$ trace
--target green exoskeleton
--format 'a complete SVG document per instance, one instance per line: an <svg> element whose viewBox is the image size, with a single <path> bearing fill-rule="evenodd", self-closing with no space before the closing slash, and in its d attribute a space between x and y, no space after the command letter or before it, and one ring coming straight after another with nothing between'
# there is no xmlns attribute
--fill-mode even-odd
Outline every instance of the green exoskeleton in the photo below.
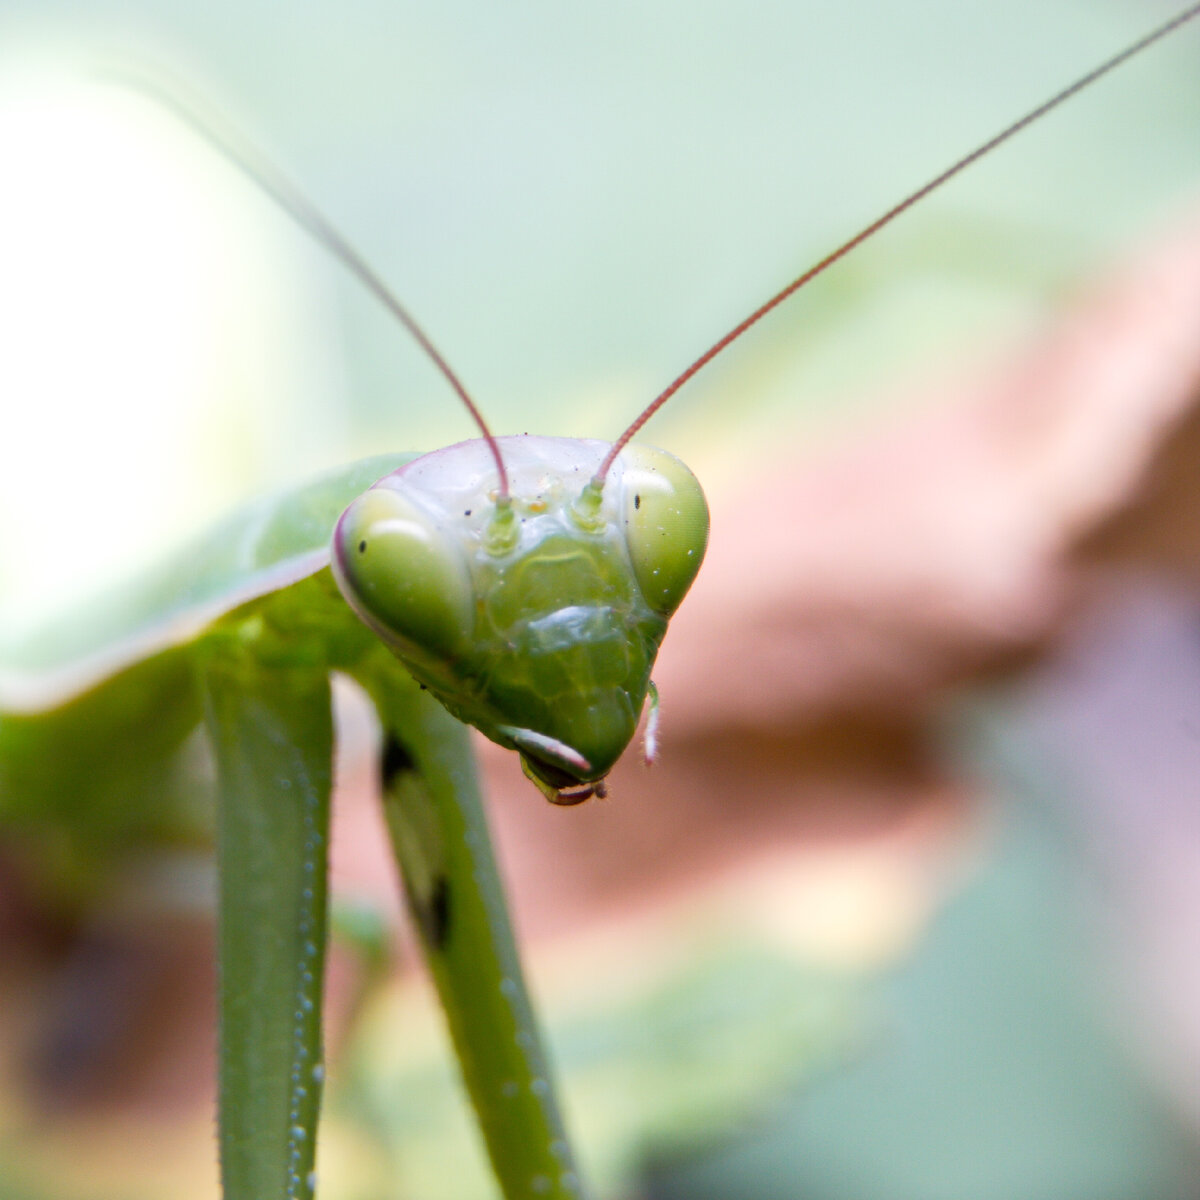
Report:
<svg viewBox="0 0 1200 1200"><path fill-rule="evenodd" d="M220 1131L223 1185L229 1200L305 1196L314 1191L315 1131L322 1085L321 1010L332 729L329 678L334 671L356 679L375 706L383 731L379 773L391 842L493 1165L505 1196L579 1196L585 1192L567 1142L513 945L461 723L518 752L527 775L554 804L574 804L599 794L649 703L648 744L654 742L652 665L669 623L701 566L708 534L706 499L689 469L667 453L630 443L649 417L714 357L789 296L947 180L1106 72L1200 14L1196 3L951 166L778 292L678 376L613 444L532 436L494 438L445 360L361 258L282 176L226 135L214 135L186 109L181 113L339 258L408 328L468 407L483 437L420 457L393 455L360 463L240 514L145 585L137 603L96 623L90 637L52 639L0 676L0 820L18 829L66 812L85 795L88 815L64 837L47 839L46 859L70 879L104 828L129 836L175 829L173 762L194 728L205 726L217 766L221 984ZM111 749L138 740L137 761Z"/></svg>
<svg viewBox="0 0 1200 1200"><path fill-rule="evenodd" d="M701 487L683 464L662 450L627 446L600 484L592 481L609 447L604 443L517 436L497 440L509 484L502 484L487 443L475 440L424 456L384 478L345 511L333 536L334 577L350 605L452 714L519 753L526 773L554 803L577 803L603 790L603 780L632 738L650 684L650 672L667 624L699 570L707 540L708 514Z"/></svg>

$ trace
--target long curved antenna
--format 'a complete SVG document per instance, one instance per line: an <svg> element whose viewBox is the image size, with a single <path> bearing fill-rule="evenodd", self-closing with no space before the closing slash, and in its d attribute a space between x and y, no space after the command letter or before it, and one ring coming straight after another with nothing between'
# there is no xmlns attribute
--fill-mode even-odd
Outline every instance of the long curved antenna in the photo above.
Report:
<svg viewBox="0 0 1200 1200"><path fill-rule="evenodd" d="M227 125L219 130L215 120L201 115L200 105L186 101L178 88L140 70L119 65L104 65L93 72L98 78L142 92L176 116L220 155L253 182L362 283L405 328L462 401L487 444L499 473L498 502L502 507L509 502L508 475L499 447L478 407L459 378L422 328L355 248L264 153Z"/></svg>
<svg viewBox="0 0 1200 1200"><path fill-rule="evenodd" d="M619 437L603 460L591 482L595 488L601 488L608 472L619 453L655 413L698 372L769 313L799 290L916 204L993 150L1128 60L1170 34L1200 14L1200 3L1195 3L1123 50L1105 61L1002 130L912 193L804 272L749 315L694 361L663 390Z"/></svg>

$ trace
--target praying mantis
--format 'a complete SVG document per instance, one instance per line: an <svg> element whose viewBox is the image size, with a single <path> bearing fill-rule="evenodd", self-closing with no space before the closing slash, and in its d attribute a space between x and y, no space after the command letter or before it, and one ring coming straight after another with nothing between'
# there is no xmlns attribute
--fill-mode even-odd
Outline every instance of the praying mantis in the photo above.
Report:
<svg viewBox="0 0 1200 1200"><path fill-rule="evenodd" d="M554 1106L550 1079L504 917L458 716L520 753L531 780L554 802L581 801L597 791L642 709L654 647L700 565L706 522L699 486L678 460L638 450L614 468L602 446L504 438L408 461L389 455L356 465L244 512L147 584L138 609L95 622L81 643L56 642L59 664L9 672L0 742L0 787L9 820L89 787L95 822L119 810L127 821L168 819L155 800L169 787L172 753L199 720L208 728L218 765L222 932L222 1162L227 1196L307 1195L315 1188L314 1144L323 1070L320 1058L320 986L325 938L323 856L327 832L330 744L328 674L337 670L357 680L373 700L385 731L380 771L393 845L505 1195L578 1195L584 1192ZM648 602L633 620L641 646L630 674L610 682L620 710L613 733L592 729L585 747L559 704L538 706L547 675L494 685L491 667L462 668L476 613L491 604L463 564L476 553L493 568L519 549L521 521L554 525L547 561L573 561L585 582L564 627L541 627L555 650L612 640L592 623L586 598L606 589ZM365 559L393 539L419 567L400 596L385 594L395 572L376 573ZM635 541L611 552L624 566L619 577L595 558L581 564L571 543L633 527ZM467 523L470 551L444 551L458 512ZM140 740L136 764L106 754L113 741ZM657 537L672 543L667 559L644 556ZM435 491L409 490L420 475L433 477ZM570 682L579 665L545 668ZM560 584L533 580L535 593L556 593ZM678 518L682 534L662 532L667 515ZM575 716L587 722L598 706L588 701ZM535 625L561 609L548 608L525 620ZM533 697L510 708L516 690Z"/></svg>

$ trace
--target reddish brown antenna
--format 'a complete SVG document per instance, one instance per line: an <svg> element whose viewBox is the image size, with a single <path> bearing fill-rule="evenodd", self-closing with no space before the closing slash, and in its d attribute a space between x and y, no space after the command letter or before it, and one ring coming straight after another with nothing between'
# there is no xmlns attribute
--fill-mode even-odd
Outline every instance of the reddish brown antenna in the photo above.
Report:
<svg viewBox="0 0 1200 1200"><path fill-rule="evenodd" d="M765 316L799 290L916 204L993 150L1134 56L1170 34L1200 14L1200 2L1192 5L1087 73L1027 113L930 180L816 263L761 305L695 360L650 403L614 443L593 477L592 486L600 488L616 457L652 416L697 373Z"/></svg>
<svg viewBox="0 0 1200 1200"><path fill-rule="evenodd" d="M502 508L510 502L507 471L497 441L467 389L423 329L361 255L289 178L263 153L228 127L219 130L215 121L200 115L200 105L184 101L178 88L136 68L128 70L117 66L96 72L103 79L132 86L147 93L184 122L207 143L260 188L367 288L409 333L464 404L488 446L499 474L497 502Z"/></svg>

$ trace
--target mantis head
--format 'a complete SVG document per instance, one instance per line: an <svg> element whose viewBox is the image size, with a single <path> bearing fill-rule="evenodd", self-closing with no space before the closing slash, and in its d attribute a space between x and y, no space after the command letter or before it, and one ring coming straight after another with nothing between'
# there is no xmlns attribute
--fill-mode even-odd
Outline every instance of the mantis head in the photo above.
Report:
<svg viewBox="0 0 1200 1200"><path fill-rule="evenodd" d="M520 754L526 774L555 803L576 803L595 793L633 736L647 695L652 667L668 623L698 572L707 542L708 510L701 487L685 465L662 450L627 445L599 485L593 477L611 447L600 442L534 437L500 438L508 485L502 493L490 444L476 439L421 457L379 481L344 512L333 536L334 575L348 603L452 714Z"/></svg>

